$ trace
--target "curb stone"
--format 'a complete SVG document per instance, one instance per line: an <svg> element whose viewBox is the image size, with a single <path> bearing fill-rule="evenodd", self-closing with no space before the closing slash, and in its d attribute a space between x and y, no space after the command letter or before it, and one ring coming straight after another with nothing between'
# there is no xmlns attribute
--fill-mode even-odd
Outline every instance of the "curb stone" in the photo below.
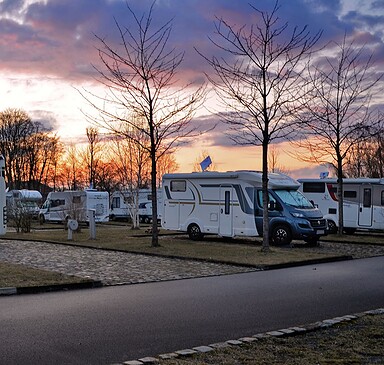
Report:
<svg viewBox="0 0 384 365"><path fill-rule="evenodd" d="M12 295L17 294L17 288L15 287L7 287L3 288L0 288L0 296L5 295L3 296L8 295Z"/></svg>
<svg viewBox="0 0 384 365"><path fill-rule="evenodd" d="M94 288L98 288L103 286L101 281L96 280L94 281L84 282L52 285L40 286L24 287L20 287L0 288L0 296L6 295L27 294L34 294L38 293L59 291L70 290L85 289Z"/></svg>
<svg viewBox="0 0 384 365"><path fill-rule="evenodd" d="M366 311L364 312L328 319L303 326L297 327L292 327L275 331L271 331L254 335L251 337L244 337L237 340L230 340L205 346L194 347L193 349L187 349L176 351L173 353L163 354L156 357L145 358L137 360L126 361L121 364L126 365L142 365L150 363L155 364L160 360L164 360L173 359L180 356L184 357L189 356L193 356L196 354L209 352L218 349L229 348L231 347L245 345L251 342L256 342L264 338L271 338L286 337L295 335L299 335L304 333L324 329L322 328L330 327L343 322L350 322L356 319L369 315L380 315L384 314L384 308L378 308L378 309ZM151 359L152 362L144 362L143 359Z"/></svg>

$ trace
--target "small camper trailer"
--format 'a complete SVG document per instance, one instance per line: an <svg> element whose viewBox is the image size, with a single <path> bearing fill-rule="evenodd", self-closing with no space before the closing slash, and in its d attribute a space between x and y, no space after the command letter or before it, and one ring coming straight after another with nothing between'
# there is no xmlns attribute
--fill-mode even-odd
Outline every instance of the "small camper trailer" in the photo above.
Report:
<svg viewBox="0 0 384 365"><path fill-rule="evenodd" d="M345 178L343 181L343 224L345 232L352 234L358 229L371 230L384 230L384 179L376 178ZM337 178L326 178L324 179L298 179L301 185L300 189L304 195L316 205L322 212L324 216L329 222L330 231L337 232L338 222L338 217Z"/></svg>
<svg viewBox="0 0 384 365"><path fill-rule="evenodd" d="M110 216L111 220L118 219L127 219L132 218L135 213L139 214L139 218L140 222L149 223L152 219L152 193L151 189L140 189L136 192L127 190L121 191L116 191L111 194L111 199ZM161 216L162 189L157 189L157 200L158 220Z"/></svg>
<svg viewBox="0 0 384 365"><path fill-rule="evenodd" d="M163 175L163 200L162 227L166 229L188 232L190 239L200 239L205 234L217 234L224 237L247 236L261 236L263 231L262 173L257 171L232 171L224 172L176 173ZM315 243L321 236L326 234L326 222L319 209L314 208L312 204L298 191L300 184L289 176L276 173L269 173L269 204L270 238L275 244L289 244L292 239L302 239L308 242Z"/></svg>
<svg viewBox="0 0 384 365"><path fill-rule="evenodd" d="M8 216L11 217L20 213L24 213L36 218L38 217L41 201L42 203L42 196L40 192L36 190L31 190L24 189L20 190L11 190L6 193L6 203Z"/></svg>
<svg viewBox="0 0 384 365"><path fill-rule="evenodd" d="M89 210L95 210L95 222L105 222L109 221L109 192L101 191L90 189L89 190L79 191L73 191L51 192L49 193L45 202L39 212L39 219L41 223L46 221L55 222L64 222L70 219L75 219L81 222L89 222Z"/></svg>

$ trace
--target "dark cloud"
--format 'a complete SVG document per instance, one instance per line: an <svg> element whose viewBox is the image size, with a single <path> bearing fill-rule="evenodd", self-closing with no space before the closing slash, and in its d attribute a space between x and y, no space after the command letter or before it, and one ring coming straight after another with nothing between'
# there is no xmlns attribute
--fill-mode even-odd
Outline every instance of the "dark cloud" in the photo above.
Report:
<svg viewBox="0 0 384 365"><path fill-rule="evenodd" d="M59 125L59 123L54 113L50 111L42 110L33 110L28 112L28 113L33 121L41 123L41 124L45 130L50 131L54 131L58 129Z"/></svg>
<svg viewBox="0 0 384 365"><path fill-rule="evenodd" d="M36 2L29 5L22 0L5 0L0 3L0 15L4 15L0 21L0 68L26 73L48 74L80 82L91 79L96 73L91 64L99 65L96 48L99 44L94 36L96 35L117 46L119 41L115 20L120 24L134 31L133 18L127 8L127 3L139 18L147 12L153 0L67 0L49 0L45 2ZM235 27L246 25L257 24L260 15L251 8L248 1L218 0L157 0L155 3L152 24L155 29L172 19L173 29L169 45L180 51L185 51L185 58L180 70L180 77L189 81L201 81L204 77L204 72L209 72L206 62L193 48L197 47L205 56L220 55L220 50L214 47L207 37L214 36L214 22L222 18ZM280 0L279 17L283 25L287 21L291 30L296 26L300 29L307 25L312 35L323 29L322 43L326 44L331 39L336 40L341 39L345 32L355 34L358 30L361 37L382 43L382 28L377 26L383 23L383 14L376 9L383 9L383 1L373 1L371 6L377 13L370 15L353 12L340 16L342 8L340 0ZM276 2L269 0L249 1L261 10L270 11ZM366 31L367 27L373 27L373 33Z"/></svg>
<svg viewBox="0 0 384 365"><path fill-rule="evenodd" d="M0 13L5 14L9 16L16 15L18 14L20 9L22 8L24 4L24 0L3 0L0 4Z"/></svg>

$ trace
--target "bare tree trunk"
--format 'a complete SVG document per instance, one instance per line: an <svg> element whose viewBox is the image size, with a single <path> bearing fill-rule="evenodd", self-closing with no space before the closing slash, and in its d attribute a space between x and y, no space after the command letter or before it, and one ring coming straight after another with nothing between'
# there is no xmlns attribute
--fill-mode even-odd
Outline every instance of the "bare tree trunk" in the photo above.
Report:
<svg viewBox="0 0 384 365"><path fill-rule="evenodd" d="M338 215L338 235L342 235L344 226L343 225L343 218L344 214L343 207L343 176L342 159L338 157L337 172L337 178L338 176L337 185L338 209L339 214Z"/></svg>
<svg viewBox="0 0 384 365"><path fill-rule="evenodd" d="M267 159L268 153L268 142L264 142L262 148L263 146L263 157L262 180L263 202L263 237L262 252L269 252L269 228L268 205L269 198L268 191L268 157Z"/></svg>

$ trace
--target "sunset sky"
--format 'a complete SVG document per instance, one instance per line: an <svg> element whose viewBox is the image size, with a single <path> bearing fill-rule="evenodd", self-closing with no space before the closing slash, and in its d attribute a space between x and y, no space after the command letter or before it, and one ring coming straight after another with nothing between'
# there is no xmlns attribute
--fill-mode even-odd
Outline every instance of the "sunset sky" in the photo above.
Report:
<svg viewBox="0 0 384 365"><path fill-rule="evenodd" d="M88 125L82 112L88 106L76 89L84 89L102 93L101 85L94 81L95 73L93 66L99 64L96 35L112 42L118 39L113 17L124 26L129 18L125 0L0 0L0 111L9 108L22 108L35 120L41 121L59 134L64 142L75 142L85 138L85 129ZM222 17L231 23L248 24L252 22L249 2L263 10L270 10L275 0L157 0L154 10L154 22L159 25L174 17L171 41L178 50L185 51L185 59L179 70L179 78L185 77L185 82L202 79L204 72L209 71L205 61L195 51L194 46L208 54L213 49L207 37L213 34L215 17ZM373 53L376 66L384 70L384 0L280 0L281 10L279 15L291 25L308 26L313 33L323 29L322 43L341 40L345 33L360 45L365 44ZM261 147L237 147L221 132L225 127L220 125L217 129L177 151L177 161L182 172L191 171L194 163L203 150L209 152L217 170L261 169ZM289 145L285 143L279 146L279 163L294 177L316 177L325 167L305 164L286 155ZM139 16L150 7L153 0L127 0L129 5ZM215 117L206 110L201 110L197 118L214 122Z"/></svg>

